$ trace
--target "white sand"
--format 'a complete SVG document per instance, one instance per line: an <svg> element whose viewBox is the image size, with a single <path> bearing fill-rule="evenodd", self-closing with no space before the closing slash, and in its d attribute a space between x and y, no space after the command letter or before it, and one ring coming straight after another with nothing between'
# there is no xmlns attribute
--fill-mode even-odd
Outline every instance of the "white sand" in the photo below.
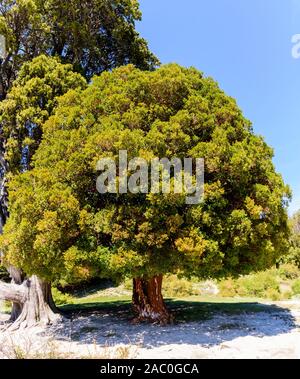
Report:
<svg viewBox="0 0 300 379"><path fill-rule="evenodd" d="M213 318L202 322L185 323L166 327L143 325L132 325L126 320L106 314L94 314L88 317L80 317L51 328L34 328L12 332L4 330L0 331L0 358L13 358L19 355L26 357L34 356L43 357L55 357L59 354L66 357L102 357L111 358L115 357L136 358L242 358L282 358L287 359L300 358L300 303L296 302L276 303L279 308L266 312L237 314L231 315L215 314Z"/></svg>

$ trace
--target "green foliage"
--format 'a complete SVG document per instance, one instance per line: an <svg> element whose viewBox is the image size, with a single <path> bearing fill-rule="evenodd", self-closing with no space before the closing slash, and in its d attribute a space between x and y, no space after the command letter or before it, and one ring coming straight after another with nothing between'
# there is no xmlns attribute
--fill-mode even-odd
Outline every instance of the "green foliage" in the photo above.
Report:
<svg viewBox="0 0 300 379"><path fill-rule="evenodd" d="M13 177L9 183L11 216L0 240L6 259L24 269L26 273L37 273L48 280L86 280L94 276L111 277L117 280L135 277L179 272L180 276L207 278L246 274L254 270L261 270L272 266L285 250L288 235L286 206L290 194L280 175L276 173L272 161L273 153L262 138L254 135L249 121L244 118L235 101L223 93L215 82L193 68L188 69L172 64L152 72L141 71L130 65L97 76L86 90L71 90L61 98L53 116L43 125L43 140L33 158L34 170ZM110 157L117 161L119 150L127 150L129 159L139 156L149 161L154 157L205 157L206 188L204 201L196 206L186 205L184 194L137 194L100 195L95 190L97 174L96 164L101 157ZM264 290L259 287L254 290L257 296Z"/></svg>
<svg viewBox="0 0 300 379"><path fill-rule="evenodd" d="M42 125L52 114L57 104L58 98L66 93L70 90L83 89L87 86L85 79L79 74L73 72L72 64L61 64L57 58L52 58L42 55L23 65L10 91L6 100L0 102L0 122L3 130L3 134L6 138L5 155L5 159L9 167L9 171L15 173L26 170L30 168L31 159L41 140L42 136Z"/></svg>
<svg viewBox="0 0 300 379"><path fill-rule="evenodd" d="M232 278L228 278L228 279L220 281L219 286L219 292L222 297L226 297L226 298L239 296L239 291L240 293L238 286L239 288L237 281Z"/></svg>
<svg viewBox="0 0 300 379"><path fill-rule="evenodd" d="M280 266L279 270L279 274L281 278L281 279L286 280L284 279L291 280L298 279L300 276L300 271L299 267L298 267L293 264L291 264L287 263Z"/></svg>
<svg viewBox="0 0 300 379"><path fill-rule="evenodd" d="M124 281L124 288L127 290L132 291L133 287L133 283L132 279L126 278Z"/></svg>
<svg viewBox="0 0 300 379"><path fill-rule="evenodd" d="M169 275L164 278L163 285L163 294L164 296L176 298L181 297L186 297L194 295L195 293L192 282L186 279L180 278L179 279L177 275Z"/></svg>
<svg viewBox="0 0 300 379"><path fill-rule="evenodd" d="M53 299L56 305L58 306L62 305L73 304L73 300L71 296L69 294L63 293L56 288L54 286L52 289L52 293Z"/></svg>
<svg viewBox="0 0 300 379"><path fill-rule="evenodd" d="M52 279L53 276L58 277L63 268L60 259L68 248L78 235L79 205L78 201L73 197L70 189L55 183L53 177L48 176L48 171L40 170L37 177L31 170L17 177L20 181L20 189L14 186L10 188L10 201L19 212L12 212L5 226L9 238L4 240L3 247L6 252L4 260L17 267L21 267L29 276L35 272L45 279ZM35 182L31 181L34 176ZM26 190L20 191L21 187ZM34 254L35 250L40 253Z"/></svg>
<svg viewBox="0 0 300 379"><path fill-rule="evenodd" d="M294 295L292 289L290 290L288 290L282 293L281 292L280 300L285 301L283 300L288 300L292 299L293 295Z"/></svg>
<svg viewBox="0 0 300 379"><path fill-rule="evenodd" d="M267 288L264 294L265 299L266 298L275 301L279 301L283 298L279 290L280 289L274 288ZM285 295L286 298L288 298L291 296L289 295ZM262 297L261 295L260 297Z"/></svg>
<svg viewBox="0 0 300 379"><path fill-rule="evenodd" d="M279 284L275 273L271 270L265 272L261 272L250 276L243 277L239 279L239 283L241 288L242 293L244 290L244 295L256 297L264 297L267 292L271 290L276 291L280 293Z"/></svg>
<svg viewBox="0 0 300 379"><path fill-rule="evenodd" d="M0 313L9 314L11 313L12 307L12 303L7 301L4 301L0 302Z"/></svg>
<svg viewBox="0 0 300 379"><path fill-rule="evenodd" d="M44 54L61 58L64 62L73 64L75 69L89 79L94 75L124 64L131 63L142 69L151 69L157 65L158 61L149 51L146 41L139 36L135 29L135 22L141 19L138 0L26 0L3 0L0 4L0 33L6 37L8 57L0 63L0 71L3 87L1 87L0 100L4 98L22 64L39 55Z"/></svg>
<svg viewBox="0 0 300 379"><path fill-rule="evenodd" d="M285 259L286 262L291 263L297 265L300 269L300 211L299 211L291 218L289 223L291 231L290 246L289 253L287 257Z"/></svg>
<svg viewBox="0 0 300 379"><path fill-rule="evenodd" d="M242 277L238 279L229 279L221 282L219 286L221 296L228 297L236 297L234 296L248 297L269 298L273 300L278 300L281 298L280 291L279 282L277 278L277 274L275 270L269 270L267 271L258 273Z"/></svg>
<svg viewBox="0 0 300 379"><path fill-rule="evenodd" d="M292 288L294 295L300 295L300 279L298 279L298 280L294 282Z"/></svg>
<svg viewBox="0 0 300 379"><path fill-rule="evenodd" d="M0 117L2 141L5 141L5 147L1 154L4 154L1 161L2 167L2 175L6 176L1 185L6 185L6 181L9 180L10 175L25 171L31 168L31 160L42 138L42 125L52 114L57 104L57 99L70 90L84 89L87 85L86 81L79 73L74 73L72 65L68 64L61 64L58 58L53 58L42 55L23 65L16 80L7 97L6 100L0 102ZM2 197L2 201L6 204L6 198Z"/></svg>

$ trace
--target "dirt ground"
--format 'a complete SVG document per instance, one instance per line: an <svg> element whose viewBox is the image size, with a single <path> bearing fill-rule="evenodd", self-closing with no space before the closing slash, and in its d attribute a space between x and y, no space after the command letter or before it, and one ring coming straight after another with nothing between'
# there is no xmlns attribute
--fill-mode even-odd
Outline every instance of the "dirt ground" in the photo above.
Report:
<svg viewBox="0 0 300 379"><path fill-rule="evenodd" d="M0 358L80 358L162 358L166 359L177 358L213 358L248 358L287 359L300 358L300 301L294 301L276 303L276 307L270 307L270 311L254 312L244 312L237 314L231 314L215 313L211 318L202 321L181 323L165 327L146 325L133 325L126 319L113 314L103 313L95 313L88 316L77 316L67 320L62 324L51 327L39 327L13 332L6 329L3 323L0 332ZM2 324L8 316L2 314Z"/></svg>

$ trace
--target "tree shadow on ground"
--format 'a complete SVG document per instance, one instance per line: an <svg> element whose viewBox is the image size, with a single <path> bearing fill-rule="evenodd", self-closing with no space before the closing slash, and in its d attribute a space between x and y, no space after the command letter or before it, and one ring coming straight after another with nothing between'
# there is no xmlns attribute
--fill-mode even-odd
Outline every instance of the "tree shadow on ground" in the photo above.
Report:
<svg viewBox="0 0 300 379"><path fill-rule="evenodd" d="M226 341L230 341L236 338L250 336L257 337L274 336L288 333L297 327L296 321L290 310L274 305L267 305L259 303L229 302L224 303L168 300L168 306L175 316L176 321L173 325L165 326L142 324L135 325L131 323L133 316L129 300L122 300L105 303L95 304L96 303L64 306L62 309L69 320L64 324L56 326L54 331L57 338L75 341L79 343L112 346L118 344L136 344L148 348L174 344L202 345L207 347L221 344Z"/></svg>

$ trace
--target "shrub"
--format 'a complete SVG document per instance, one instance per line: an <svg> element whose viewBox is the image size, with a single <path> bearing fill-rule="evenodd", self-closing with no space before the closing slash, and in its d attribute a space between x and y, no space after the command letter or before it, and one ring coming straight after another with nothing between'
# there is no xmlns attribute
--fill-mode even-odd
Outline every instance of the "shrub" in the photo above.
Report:
<svg viewBox="0 0 300 379"><path fill-rule="evenodd" d="M228 279L220 282L219 287L221 296L226 297L232 297L237 296L246 297L250 297L269 298L273 300L279 300L281 296L279 283L277 279L277 275L275 270L268 270L268 271L256 273L251 275L245 276L235 280L233 279Z"/></svg>
<svg viewBox="0 0 300 379"><path fill-rule="evenodd" d="M52 293L53 299L56 305L61 305L72 304L73 302L72 298L69 294L63 293L56 288L55 287L52 289Z"/></svg>
<svg viewBox="0 0 300 379"><path fill-rule="evenodd" d="M286 291L284 292L283 292L281 296L281 300L288 300L292 298L293 296L293 292L291 291Z"/></svg>
<svg viewBox="0 0 300 379"><path fill-rule="evenodd" d="M280 295L280 289L278 281L276 277L276 273L273 269L268 271L262 272L240 278L238 281L239 285L239 289L240 295L259 297L263 298L268 296L268 291L270 294L270 290L276 291Z"/></svg>
<svg viewBox="0 0 300 379"><path fill-rule="evenodd" d="M278 301L282 299L282 297L279 291L275 289L271 288L266 290L265 295L266 298L274 301Z"/></svg>
<svg viewBox="0 0 300 379"><path fill-rule="evenodd" d="M292 263L298 267L299 267L300 270L300 211L298 211L290 220L289 224L290 224L291 235L290 240L290 248L287 256L286 256L284 261L287 263Z"/></svg>
<svg viewBox="0 0 300 379"><path fill-rule="evenodd" d="M237 285L237 281L231 278L229 278L229 279L221 281L219 284L219 292L222 297L234 297L238 295Z"/></svg>
<svg viewBox="0 0 300 379"><path fill-rule="evenodd" d="M132 291L133 287L133 283L132 279L126 278L124 282L124 288L127 290Z"/></svg>
<svg viewBox="0 0 300 379"><path fill-rule="evenodd" d="M176 276L178 275L170 275L166 277L165 278L163 282L163 293L165 296L172 297L181 297L194 295L195 293L192 282L186 279L181 279Z"/></svg>
<svg viewBox="0 0 300 379"><path fill-rule="evenodd" d="M279 274L281 279L286 280L284 279L292 280L300 278L300 270L296 265L289 263L285 264L283 264L279 269Z"/></svg>
<svg viewBox="0 0 300 379"><path fill-rule="evenodd" d="M1 301L0 299L0 313L10 314L11 310L11 302L5 301Z"/></svg>
<svg viewBox="0 0 300 379"><path fill-rule="evenodd" d="M296 295L300 295L300 279L299 279L295 281L292 286L293 294Z"/></svg>

